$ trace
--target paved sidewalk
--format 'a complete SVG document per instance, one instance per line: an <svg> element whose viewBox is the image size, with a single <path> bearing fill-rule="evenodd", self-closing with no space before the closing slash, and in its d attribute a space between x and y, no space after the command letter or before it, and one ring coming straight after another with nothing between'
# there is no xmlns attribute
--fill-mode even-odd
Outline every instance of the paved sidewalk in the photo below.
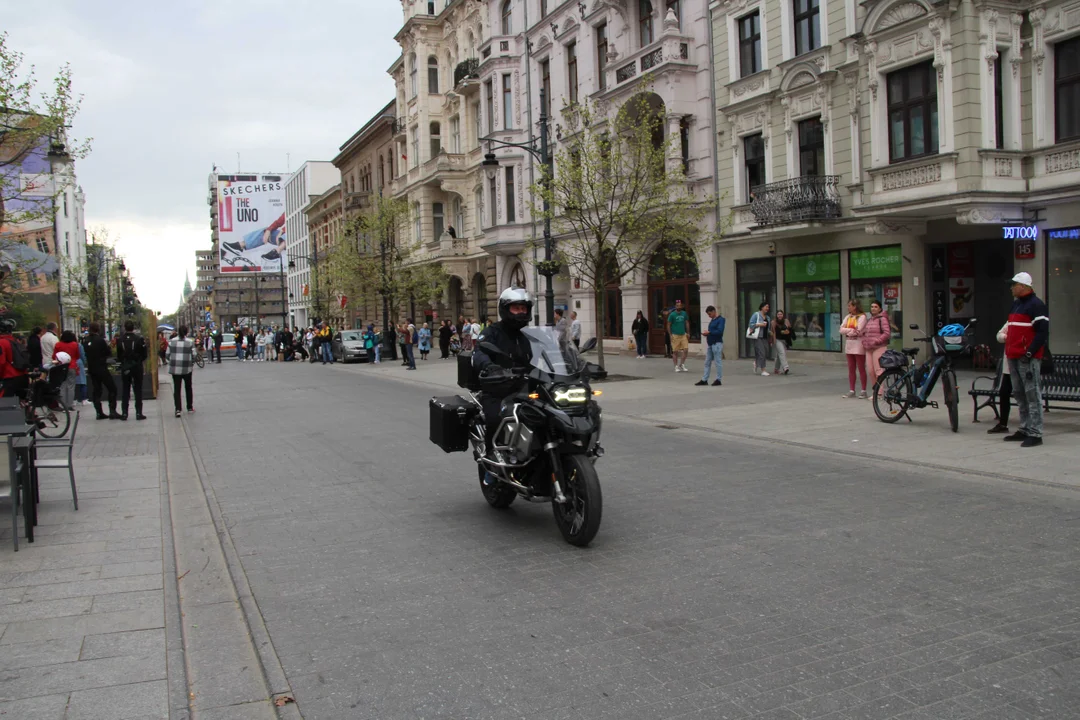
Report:
<svg viewBox="0 0 1080 720"><path fill-rule="evenodd" d="M1047 483L1080 489L1080 477L1075 470L1075 444L1080 428L1080 412L1053 410L1045 416L1045 443L1041 448L1022 449L986 433L995 417L989 409L982 410L979 424L972 423L972 400L967 393L973 379L984 372L958 372L961 399L959 433L951 433L940 387L934 391L941 409L912 410L912 420L889 425L879 422L869 401L840 398L847 389L846 367L830 365L794 365L788 376L762 377L753 373L751 360L725 360L723 387L697 387L693 384L701 378L702 360L690 358L687 373L675 373L670 359L655 357L639 361L629 355L606 355L606 366L611 374L639 379L609 381L599 385L603 390L602 404L607 418L629 418L654 424L694 428L736 437L792 444L854 456L879 457L926 466L1038 483ZM417 372L405 372L398 362L385 362L376 367L346 365L347 372L378 373L403 382L423 382L457 391L455 361L434 359L418 363ZM1018 410L1012 408L1011 429L1019 428Z"/></svg>
<svg viewBox="0 0 1080 720"><path fill-rule="evenodd" d="M105 421L95 421L92 407L83 405L76 443L75 467L80 509L74 510L66 471L43 471L35 543L26 543L20 522L20 551L14 553L8 523L0 533L0 718L22 720L169 718L162 548L160 425L153 400L147 402L148 421Z"/></svg>

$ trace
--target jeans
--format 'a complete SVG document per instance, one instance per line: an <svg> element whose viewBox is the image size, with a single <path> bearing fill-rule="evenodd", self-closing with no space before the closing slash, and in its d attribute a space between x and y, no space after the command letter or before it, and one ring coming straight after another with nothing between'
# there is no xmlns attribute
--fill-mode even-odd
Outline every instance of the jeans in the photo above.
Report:
<svg viewBox="0 0 1080 720"><path fill-rule="evenodd" d="M785 342L778 338L775 343L776 353L774 368L774 373L778 373L788 368L788 364L786 356L787 346Z"/></svg>
<svg viewBox="0 0 1080 720"><path fill-rule="evenodd" d="M78 402L82 402L88 399L87 391L87 387L85 383L76 383L75 388L75 400Z"/></svg>
<svg viewBox="0 0 1080 720"><path fill-rule="evenodd" d="M635 337L637 353L638 357L645 357L647 354L647 347L648 333L637 333Z"/></svg>
<svg viewBox="0 0 1080 720"><path fill-rule="evenodd" d="M376 363L381 363L381 343L375 345L374 352L375 353L374 357Z"/></svg>
<svg viewBox="0 0 1080 720"><path fill-rule="evenodd" d="M244 360L244 348L238 344L236 347L236 355L237 359Z"/></svg>
<svg viewBox="0 0 1080 720"><path fill-rule="evenodd" d="M259 345L257 349L258 351L258 359L265 360L266 356L266 345Z"/></svg>
<svg viewBox="0 0 1080 720"><path fill-rule="evenodd" d="M334 362L332 354L332 347L330 342L323 342L320 346L321 355L323 363L330 363Z"/></svg>
<svg viewBox="0 0 1080 720"><path fill-rule="evenodd" d="M181 402L181 385L185 386L186 403L189 411L193 408L192 374L189 373L181 375L173 375L173 386L174 407L176 412L182 411Z"/></svg>
<svg viewBox="0 0 1080 720"><path fill-rule="evenodd" d="M710 374L711 366L715 361L716 369L716 381L722 380L722 361L723 343L719 342L711 345L707 345L705 349L705 357L704 372L702 378L702 382L708 382Z"/></svg>
<svg viewBox="0 0 1080 720"><path fill-rule="evenodd" d="M403 347L408 366L411 370L416 368L415 362L414 351L414 346L411 344L405 344Z"/></svg>
<svg viewBox="0 0 1080 720"><path fill-rule="evenodd" d="M1041 438L1043 434L1043 411L1041 391L1041 358L1021 359L1009 359L1010 377L1013 389L1013 396L1019 412L1020 422L1020 432L1030 437Z"/></svg>

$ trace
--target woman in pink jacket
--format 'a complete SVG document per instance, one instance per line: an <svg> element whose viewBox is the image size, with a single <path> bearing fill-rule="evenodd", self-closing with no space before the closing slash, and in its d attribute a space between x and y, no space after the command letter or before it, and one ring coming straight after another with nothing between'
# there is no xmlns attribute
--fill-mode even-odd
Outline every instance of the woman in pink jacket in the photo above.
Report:
<svg viewBox="0 0 1080 720"><path fill-rule="evenodd" d="M876 299L870 303L871 317L867 320L862 333L861 339L871 387L875 386L880 369L879 360L886 350L891 339L891 328L888 318L884 313L881 303Z"/></svg>
<svg viewBox="0 0 1080 720"><path fill-rule="evenodd" d="M850 391L841 397L848 398L855 397L855 391L856 369L860 374L862 391L860 396L863 400L867 398L866 354L861 341L861 337L866 324L866 317L861 308L860 302L856 299L851 299L848 304L849 313L842 322L839 332L844 338L844 349L848 367L849 385Z"/></svg>

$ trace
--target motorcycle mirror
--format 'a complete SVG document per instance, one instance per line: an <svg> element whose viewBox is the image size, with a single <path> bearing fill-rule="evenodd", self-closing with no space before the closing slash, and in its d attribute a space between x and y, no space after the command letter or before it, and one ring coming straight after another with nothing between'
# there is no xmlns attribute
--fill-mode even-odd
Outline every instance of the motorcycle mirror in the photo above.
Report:
<svg viewBox="0 0 1080 720"><path fill-rule="evenodd" d="M968 327L973 326L976 324L976 318L971 318L968 323Z"/></svg>
<svg viewBox="0 0 1080 720"><path fill-rule="evenodd" d="M909 329L914 330L919 330L919 326L916 324L913 323L909 325Z"/></svg>
<svg viewBox="0 0 1080 720"><path fill-rule="evenodd" d="M590 351L594 349L597 345L597 338L593 337L585 342L579 349L579 353L585 353Z"/></svg>

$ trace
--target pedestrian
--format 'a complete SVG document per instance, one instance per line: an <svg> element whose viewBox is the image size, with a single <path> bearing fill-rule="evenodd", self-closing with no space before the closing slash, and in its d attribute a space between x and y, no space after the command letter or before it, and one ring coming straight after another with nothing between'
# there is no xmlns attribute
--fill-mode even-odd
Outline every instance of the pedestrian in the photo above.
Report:
<svg viewBox="0 0 1080 720"><path fill-rule="evenodd" d="M403 349L406 360L407 370L416 370L415 357L414 352L417 339L416 334L416 329L411 318L408 318L403 328L402 336L403 340Z"/></svg>
<svg viewBox="0 0 1080 720"><path fill-rule="evenodd" d="M701 380L694 384L698 386L705 386L709 384L710 370L714 362L716 366L716 379L712 382L712 386L722 386L722 378L723 335L726 327L726 320L718 312L715 307L710 305L706 309L706 313L710 320L708 328L702 332L706 337L707 343L705 353L704 373Z"/></svg>
<svg viewBox="0 0 1080 720"><path fill-rule="evenodd" d="M245 349L247 340L245 332L245 328L240 328L235 335L235 350L237 359L242 362L246 361L245 354Z"/></svg>
<svg viewBox="0 0 1080 720"><path fill-rule="evenodd" d="M135 333L135 323L128 319L125 323L125 332L117 342L117 357L119 361L123 387L121 399L121 419L126 421L128 417L129 401L133 389L136 420L144 420L142 391L143 387L144 364L148 356L148 352L145 340L142 336Z"/></svg>
<svg viewBox="0 0 1080 720"><path fill-rule="evenodd" d="M1043 412L1040 374L1048 340L1049 322L1047 305L1033 292L1031 275L1022 271L1013 277L1011 291L1014 298L1007 325L1006 344L1006 357L1009 363L1014 399L1019 410L1020 428L1017 432L1005 437L1005 441L1020 441L1023 448L1043 445Z"/></svg>
<svg viewBox="0 0 1080 720"><path fill-rule="evenodd" d="M41 327L35 325L30 331L26 339L25 347L29 358L29 369L33 370L37 370L42 368L44 360L41 337L43 332Z"/></svg>
<svg viewBox="0 0 1080 720"><path fill-rule="evenodd" d="M267 335L267 331L264 329L259 332L256 340L257 346L257 360L261 362L266 360L266 347L268 340Z"/></svg>
<svg viewBox="0 0 1080 720"><path fill-rule="evenodd" d="M843 320L839 331L844 339L844 350L848 367L849 392L841 397L850 398L856 396L856 371L858 371L862 389L859 397L863 400L867 398L866 354L860 339L867 321L858 299L850 299L848 305L848 314Z"/></svg>
<svg viewBox="0 0 1080 720"><path fill-rule="evenodd" d="M81 357L81 349L73 331L67 330L62 332L58 341L54 347L53 362L60 365L60 353L65 353L68 358L66 362L68 369L67 373L60 387L60 393L63 406L69 410L75 410L76 381L79 373L78 362Z"/></svg>
<svg viewBox="0 0 1080 720"><path fill-rule="evenodd" d="M866 355L865 359L870 387L875 388L880 371L880 359L887 349L891 338L891 325L880 301L876 299L870 302L871 317L867 320L860 339ZM883 394L885 388L881 388L878 395Z"/></svg>
<svg viewBox="0 0 1080 720"><path fill-rule="evenodd" d="M322 364L334 363L332 348L333 332L328 322L324 322L318 333L318 340L319 340Z"/></svg>
<svg viewBox="0 0 1080 720"><path fill-rule="evenodd" d="M182 409L181 402L181 386L184 386L187 409L189 413L195 412L193 405L192 375L194 364L194 343L187 338L188 328L181 324L178 332L178 336L170 341L170 359L168 371L172 377L175 417L180 417Z"/></svg>
<svg viewBox="0 0 1080 720"><path fill-rule="evenodd" d="M369 324L361 337L365 349L367 354L369 364L374 364L376 360L376 336L373 324Z"/></svg>
<svg viewBox="0 0 1080 720"><path fill-rule="evenodd" d="M418 332L418 347L422 360L426 361L431 350L431 340L432 334L428 323L425 322Z"/></svg>
<svg viewBox="0 0 1080 720"><path fill-rule="evenodd" d="M471 346L474 350L478 347L479 339L483 329L480 322L475 320L470 320L470 340Z"/></svg>
<svg viewBox="0 0 1080 720"><path fill-rule="evenodd" d="M762 376L770 376L766 369L768 357L768 348L771 338L769 313L771 308L768 302L761 302L756 312L751 315L747 331L747 338L752 340L755 360L754 371Z"/></svg>
<svg viewBox="0 0 1080 720"><path fill-rule="evenodd" d="M448 359L450 351L450 343L453 331L449 320L443 320L439 330L439 346L441 355L441 359Z"/></svg>
<svg viewBox="0 0 1080 720"><path fill-rule="evenodd" d="M570 337L576 349L580 347L580 343L582 327L576 311L572 311L570 315Z"/></svg>
<svg viewBox="0 0 1080 720"><path fill-rule="evenodd" d="M775 352L774 374L789 374L789 368L786 351L791 347L793 340L792 326L786 317L785 311L779 309L772 324L772 333L774 341Z"/></svg>
<svg viewBox="0 0 1080 720"><path fill-rule="evenodd" d="M632 324L631 330L636 343L636 359L644 359L647 355L647 347L649 328L649 324L642 311L638 310L635 318Z"/></svg>
<svg viewBox="0 0 1080 720"><path fill-rule="evenodd" d="M245 351L246 359L252 362L255 362L257 358L257 330L251 329L249 328L246 333L246 339L247 339Z"/></svg>
<svg viewBox="0 0 1080 720"><path fill-rule="evenodd" d="M87 370L92 386L92 399L96 414L96 419L121 419L121 415L116 412L117 390L112 376L107 365L107 361L112 355L112 349L107 341L102 339L100 325L92 322L89 328L89 334L85 340L82 347L86 361ZM103 411L101 399L103 389L107 393L110 412L107 416Z"/></svg>
<svg viewBox="0 0 1080 720"><path fill-rule="evenodd" d="M565 350L569 340L570 324L569 320L564 317L564 310L557 308L554 310L555 326L555 336L560 348Z"/></svg>
<svg viewBox="0 0 1080 720"><path fill-rule="evenodd" d="M222 360L221 353L221 349L223 342L223 332L219 327L214 334L213 338L214 348L216 355L217 364L221 364ZM211 357L211 363L214 359L214 355L212 352Z"/></svg>
<svg viewBox="0 0 1080 720"><path fill-rule="evenodd" d="M676 372L688 372L685 363L688 354L689 342L689 315L683 308L682 300L678 298L675 302L675 310L668 315L667 322L667 330L671 339L672 357Z"/></svg>
<svg viewBox="0 0 1080 720"><path fill-rule="evenodd" d="M48 322L40 339L41 362L44 367L44 363L51 363L55 352L55 346L58 342L57 329L57 325L53 322Z"/></svg>
<svg viewBox="0 0 1080 720"><path fill-rule="evenodd" d="M470 350L471 324L467 325L465 315L459 315L457 326L456 325L459 341L463 350Z"/></svg>
<svg viewBox="0 0 1080 720"><path fill-rule="evenodd" d="M1010 371L1010 364L1007 358L1003 357L1001 365L1001 377L998 401L999 405L998 418L996 425L988 430L988 434L999 434L1008 433L1008 423L1011 412L1011 402L1013 390ZM1002 344L1006 343L1009 325L1007 321L998 332L996 336L997 341Z"/></svg>
<svg viewBox="0 0 1080 720"><path fill-rule="evenodd" d="M77 372L75 380L75 404L83 406L89 404L86 382L87 379L85 362L82 351L82 347L80 345L80 353L76 363L76 368Z"/></svg>

